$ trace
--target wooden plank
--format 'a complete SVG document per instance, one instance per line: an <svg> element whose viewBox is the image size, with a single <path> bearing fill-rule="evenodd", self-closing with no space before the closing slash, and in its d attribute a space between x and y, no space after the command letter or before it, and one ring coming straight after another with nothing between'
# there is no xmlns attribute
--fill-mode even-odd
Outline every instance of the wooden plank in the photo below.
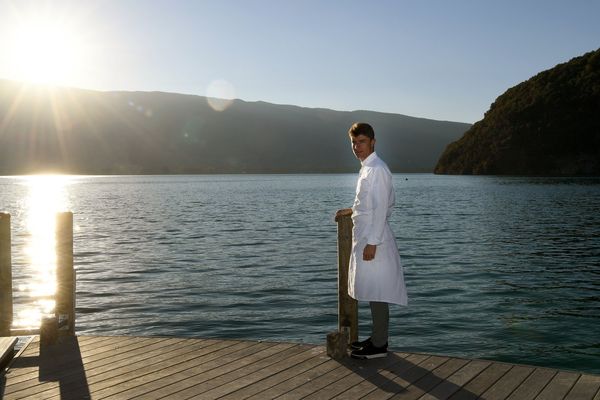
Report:
<svg viewBox="0 0 600 400"><path fill-rule="evenodd" d="M157 381L146 383L142 386L119 393L117 397L133 397L142 396L147 399L159 398L176 394L177 398L183 399L204 392L221 384L220 378L233 371L241 371L241 376L254 370L256 365L260 365L262 361L277 357L284 357L302 351L298 346L293 344L260 343L255 346L247 348L242 351L236 352L205 365L203 369L189 368L178 373L172 374ZM209 398L203 394L202 398Z"/></svg>
<svg viewBox="0 0 600 400"><path fill-rule="evenodd" d="M557 371L552 369L540 368L536 368L530 376L518 387L513 392L508 398L508 400L530 400L535 398L551 380L556 375Z"/></svg>
<svg viewBox="0 0 600 400"><path fill-rule="evenodd" d="M353 373L324 388L323 388L307 397L305 399L317 399L332 398L347 390L348 388L356 385L365 380L371 379L378 374L380 370L390 370L400 363L410 368L410 363L404 359L409 354L402 354L392 353L378 363L374 363L361 361L355 361L353 364L347 363L347 368L353 369Z"/></svg>
<svg viewBox="0 0 600 400"><path fill-rule="evenodd" d="M591 375L583 374L579 379L571 390L564 399L567 400L593 400L596 393L600 398L600 375Z"/></svg>
<svg viewBox="0 0 600 400"><path fill-rule="evenodd" d="M402 381L397 380L400 376L407 378L410 374L414 374L415 372L409 370L414 369L418 370L418 366L423 365L430 360L431 356L424 354L411 354L398 363L394 364L391 368L378 371L378 373L368 379L361 380L353 386L349 387L343 392L335 396L334 399L361 398L379 387L393 380L397 382L394 383L401 385Z"/></svg>
<svg viewBox="0 0 600 400"><path fill-rule="evenodd" d="M300 385L279 396L278 399L296 399L303 398L340 379L353 372L351 370L344 367L336 360L332 360L331 364L326 363L321 366L326 366L321 373L311 376L311 378ZM315 372L322 368L315 368Z"/></svg>
<svg viewBox="0 0 600 400"><path fill-rule="evenodd" d="M171 382L176 382L190 376L204 377L206 374L210 375L212 370L222 365L232 363L254 353L264 350L267 346L261 343L241 341L233 345L226 347L224 342L219 342L207 349L190 350L185 353L161 362L158 368L152 366L141 371L131 370L125 374L125 384L117 383L122 381L121 376L102 382L100 388L108 388L108 391L102 389L99 393L112 396L117 393L120 398L122 393L136 393L144 390L147 385L152 385L154 380L159 380L157 388L167 385ZM114 389L115 383L121 385L118 391Z"/></svg>
<svg viewBox="0 0 600 400"><path fill-rule="evenodd" d="M469 400L479 398L483 392L484 392L502 377L511 368L511 364L497 363L493 363L456 393L449 398L453 400Z"/></svg>
<svg viewBox="0 0 600 400"><path fill-rule="evenodd" d="M131 340L122 341L126 345L122 347L118 346L119 341L112 341L108 342L104 341L92 343L83 354L77 352L75 348L70 348L67 352L64 346L57 348L62 352L56 355L51 353L41 357L36 363L31 364L31 360L39 358L39 346L32 345L23 356L18 359L9 372L11 375L11 381L13 385L30 380L37 380L39 376L40 361L51 358L53 368L58 371L63 371L62 379L65 379L69 373L68 366L79 359L90 367L92 361L97 360L110 360L107 362L113 362L119 358L124 358L128 361L127 352L128 349L134 349L143 348L148 351L152 349L151 345L148 345L149 339L142 339L137 341ZM159 343L153 344L157 348L164 347L164 342L169 340L165 338ZM171 339L172 342L177 342L184 339Z"/></svg>
<svg viewBox="0 0 600 400"><path fill-rule="evenodd" d="M191 341L188 339L172 340L152 342L142 347L131 348L119 354L114 354L110 359L90 360L85 359L87 375L95 380L106 379L113 376L115 371L126 372L128 368L141 367L146 367L163 359L166 354L173 358L203 349L202 351L209 352L214 351L218 341L211 340L201 341Z"/></svg>
<svg viewBox="0 0 600 400"><path fill-rule="evenodd" d="M480 360L473 360L464 366L435 387L428 393L419 398L421 400L437 400L446 399L462 389L463 386L465 385L484 370L491 365L492 362Z"/></svg>
<svg viewBox="0 0 600 400"><path fill-rule="evenodd" d="M101 347L93 346L95 347L86 353L84 348L81 355L74 348L70 349L73 354L67 360L58 358L52 360L52 367L57 371L63 371L60 377L65 383L69 381L68 375L74 375L76 380L78 371L72 368L70 365L78 361L86 365L87 373L89 376L90 365L92 365L92 361L107 363L115 362L115 360L124 359L129 362L127 350L134 348L144 348L149 351L153 349L152 345L148 345L148 340L143 340L134 341L128 340L123 343L130 346L119 347L112 342L101 342L105 345ZM12 385L28 380L35 383L39 378L40 361L28 368L20 368L28 373L22 374L11 378ZM164 342L162 344L154 346L164 347ZM38 356L37 353L31 358ZM16 371L12 368L11 372ZM45 361L46 365L49 362Z"/></svg>
<svg viewBox="0 0 600 400"><path fill-rule="evenodd" d="M226 341L217 341L210 345L200 347L189 339L179 349L158 351L155 355L144 358L142 354L137 355L135 362L124 362L117 368L108 365L101 368L92 375L88 376L88 383L94 388L94 397L106 397L129 389L156 379L191 368L201 368L203 364L220 358L245 348L257 345L252 342Z"/></svg>
<svg viewBox="0 0 600 400"><path fill-rule="evenodd" d="M86 366L85 371L85 379L73 379L73 377L68 377L60 382L61 390L62 390L68 393L77 393L89 391L92 387L96 388L97 384L94 382L98 375L98 369L95 369L96 373L88 373L89 370ZM189 347L190 339L167 339L166 341L162 341L161 344L172 343L167 346L162 346L162 350L151 352L147 356L151 358L153 354L159 356L166 353L173 354ZM52 387L50 390L47 386L42 388L42 391L38 390L37 397L52 398L47 394L52 393ZM113 371L114 364L109 363L99 370ZM196 344L201 346L201 343ZM120 370L116 372L122 372Z"/></svg>
<svg viewBox="0 0 600 400"><path fill-rule="evenodd" d="M140 365L145 365L140 356L146 350L148 351L143 356L150 360L154 357L164 356L165 352L175 357L179 353L185 352L192 347L199 346L203 346L207 347L216 342L208 340L191 341L190 339L167 339L165 338L160 341L152 340L154 342L147 346L143 349L133 352L133 356L130 354L128 359L127 354L116 354L122 361L108 360L103 360L101 366L93 368L86 364L85 369L86 377L85 381L70 379L66 379L60 384L69 393L76 393L93 388L97 390L99 386L103 384L102 378L106 377L103 373L110 375L118 374L122 371L122 367L132 364L136 367L135 362L140 361Z"/></svg>
<svg viewBox="0 0 600 400"><path fill-rule="evenodd" d="M294 348L288 350L284 353L275 354L251 365L243 369L239 369L220 376L212 382L208 382L183 393L187 396L192 394L194 398L201 393L201 398L221 398L234 392L251 385L263 381L280 372L300 363L303 360L320 355L323 356L325 350L321 347L316 348L306 345L299 345Z"/></svg>
<svg viewBox="0 0 600 400"><path fill-rule="evenodd" d="M545 400L562 400L567 394L571 389L579 378L580 374L571 372L559 371L542 391L536 399Z"/></svg>
<svg viewBox="0 0 600 400"><path fill-rule="evenodd" d="M101 346L92 348L84 345L81 349L82 358L87 365L89 365L90 369L98 365L109 362L114 363L120 359L124 359L130 357L140 351L148 352L154 349L162 348L175 343L185 342L185 339L171 338L137 338L136 340L111 342L103 342Z"/></svg>
<svg viewBox="0 0 600 400"><path fill-rule="evenodd" d="M7 374L8 377L10 377L11 372L14 371L13 367L17 362L20 363L27 354L27 359L30 359L29 363L35 368L35 373L38 377L40 373L39 362L39 358L36 353L34 354L31 349L36 347L31 339L21 350L15 359L15 363L11 364L10 368ZM6 383L0 394L0 398L4 395L3 399L10 399L17 398L21 399L30 397L31 396L21 395L19 390L14 390L15 385L11 385L7 391L6 387ZM27 381L23 386L25 389L29 387L29 383ZM34 384L38 384L36 380ZM58 387L55 385L56 389Z"/></svg>
<svg viewBox="0 0 600 400"><path fill-rule="evenodd" d="M6 394L1 400L22 400L37 399L35 400L42 399L46 400L52 398L61 399L61 395L60 386L56 382L52 387L48 387L47 391L45 391L43 396L36 396L32 397L22 396L18 393ZM72 397L73 400L77 397ZM78 397L82 399L85 397Z"/></svg>
<svg viewBox="0 0 600 400"><path fill-rule="evenodd" d="M90 378L97 374L90 369L86 368L86 382L81 382L81 371L74 368L62 370L56 369L54 373L53 380L60 381L62 386L74 388L83 385L88 385L90 382ZM43 381L38 378L26 382L18 383L7 387L7 394L18 391L26 395L32 395L41 393L49 388L47 381ZM166 352L173 351L173 347L179 345L181 348L181 343L185 343L185 339L168 339L158 345L159 347L154 354L158 357ZM143 348L140 352L145 357L141 360L142 356L138 357L130 357L121 362L128 368L142 366L144 362L147 358L152 357L153 353L144 352ZM123 372L123 370L115 367L114 363L109 363L103 368L117 372ZM164 342L171 343L170 346L165 346ZM135 361L140 361L137 365Z"/></svg>
<svg viewBox="0 0 600 400"><path fill-rule="evenodd" d="M286 381L331 359L325 353L322 347L314 347L286 360L285 362L278 366L280 371L268 377L238 389L222 397L221 400L245 399L252 398L256 395L261 399L268 397L275 397L275 395L271 396L263 394L268 390L281 383ZM285 389L283 392L289 391Z"/></svg>
<svg viewBox="0 0 600 400"><path fill-rule="evenodd" d="M399 363L389 370L381 370L376 376L369 380L365 380L333 398L338 399L360 398L376 391L383 394L384 398L390 397L393 393L399 393L411 384L419 379L448 360L447 357L432 356L423 354L415 354L406 358L407 364Z"/></svg>
<svg viewBox="0 0 600 400"><path fill-rule="evenodd" d="M277 393L278 398L289 393L322 376L339 367L339 362L330 358L328 360L291 378L285 381L251 397L252 398L262 399L268 397L272 398L275 397L272 393Z"/></svg>
<svg viewBox="0 0 600 400"><path fill-rule="evenodd" d="M496 400L505 399L520 385L531 375L535 368L526 366L513 366L505 375L487 390L484 392L483 397L487 400Z"/></svg>
<svg viewBox="0 0 600 400"><path fill-rule="evenodd" d="M456 358L451 358L438 367L413 383L407 387L402 387L401 390L395 390L395 394L386 396L391 399L417 399L444 381L444 379L448 377L468 363L468 360ZM365 399L375 399L382 398L382 397L377 390L365 397Z"/></svg>
<svg viewBox="0 0 600 400"><path fill-rule="evenodd" d="M84 363L86 371L87 383L92 384L117 375L126 373L129 368L141 368L150 366L158 359L168 354L173 357L183 354L189 351L190 345L190 341L186 339L174 339L158 340L154 339L145 343L145 346L130 346L108 358L97 358L84 356ZM214 342L198 342L193 345L201 348L209 346ZM65 380L65 384L74 387L78 385L78 380Z"/></svg>
<svg viewBox="0 0 600 400"><path fill-rule="evenodd" d="M0 337L0 368L3 368L6 364L12 358L14 354L14 350L15 346L19 339L15 337Z"/></svg>
<svg viewBox="0 0 600 400"><path fill-rule="evenodd" d="M419 399L423 400L458 399L535 399L600 400L600 376L486 361L443 357L424 354L391 353L386 359L364 361L350 360L337 361L326 357L325 347L288 343L263 343L246 341L163 338L107 337L80 337L40 352L39 341L33 341L24 347L8 370L0 394L3 400L26 398L60 399L65 398L141 398L264 399L268 398L345 399Z"/></svg>
<svg viewBox="0 0 600 400"><path fill-rule="evenodd" d="M31 373L36 374L39 366L37 363L28 367L27 365L31 364L30 359L39 356L39 341L34 340L25 348L21 357L14 362L10 371L9 372L14 380L18 376L26 375ZM147 339L135 338L128 338L124 340L120 340L116 338L99 338L104 340L87 341L88 354L98 351L105 354L110 354L110 349L118 349L119 345L131 343L138 343L138 346L143 346ZM57 367L61 367L59 359L55 359L54 362ZM105 339L112 339L109 341Z"/></svg>
<svg viewBox="0 0 600 400"><path fill-rule="evenodd" d="M296 345L295 347L287 349L285 351L274 352L269 356L261 359L241 369L236 369L220 375L215 379L195 385L176 394L182 398L195 398L199 397L206 399L219 398L232 392L261 380L273 374L281 368L283 364L288 364L290 359L293 359L307 350L306 345Z"/></svg>

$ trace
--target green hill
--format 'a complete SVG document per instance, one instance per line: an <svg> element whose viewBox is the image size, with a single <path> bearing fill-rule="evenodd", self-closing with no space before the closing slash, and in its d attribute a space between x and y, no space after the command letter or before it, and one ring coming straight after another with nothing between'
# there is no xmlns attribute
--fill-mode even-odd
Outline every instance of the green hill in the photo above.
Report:
<svg viewBox="0 0 600 400"><path fill-rule="evenodd" d="M600 48L540 73L528 80L508 90L496 99L482 120L474 124L459 140L448 145L435 167L435 174L478 174L559 176L600 175Z"/></svg>
<svg viewBox="0 0 600 400"><path fill-rule="evenodd" d="M0 175L24 174L46 171L80 174L166 174L189 173L270 173L355 172L359 166L352 155L346 131L354 121L368 121L375 126L379 143L378 151L395 172L431 172L437 159L447 144L456 139L469 128L469 124L415 118L402 115L362 111L347 112L235 100L227 110L219 112L209 107L206 97L156 92L101 92L67 88L51 89L38 86L28 86L8 81L0 81Z"/></svg>

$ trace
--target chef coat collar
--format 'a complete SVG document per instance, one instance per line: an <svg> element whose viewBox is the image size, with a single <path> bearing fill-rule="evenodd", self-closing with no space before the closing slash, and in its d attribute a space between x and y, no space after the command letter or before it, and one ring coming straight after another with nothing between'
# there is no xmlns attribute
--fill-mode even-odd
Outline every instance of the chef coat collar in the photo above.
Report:
<svg viewBox="0 0 600 400"><path fill-rule="evenodd" d="M371 164L372 164L375 159L378 158L378 157L375 151L373 151L367 158L362 161L361 160L361 165L364 166Z"/></svg>

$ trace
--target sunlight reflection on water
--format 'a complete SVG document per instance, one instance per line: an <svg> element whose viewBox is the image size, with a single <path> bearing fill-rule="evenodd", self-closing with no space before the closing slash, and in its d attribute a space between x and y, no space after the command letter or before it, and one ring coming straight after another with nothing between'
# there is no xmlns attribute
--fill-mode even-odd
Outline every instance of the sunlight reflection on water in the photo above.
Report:
<svg viewBox="0 0 600 400"><path fill-rule="evenodd" d="M26 267L29 278L25 284L20 284L16 289L16 295L27 299L26 304L18 308L13 323L13 328L32 328L39 327L42 316L53 312L55 304L54 296L56 288L55 272L56 268L56 243L55 239L56 221L56 213L68 209L68 200L66 188L72 178L68 176L54 175L25 176L22 183L27 186L28 191L25 210L25 215L27 235L24 249L27 261Z"/></svg>
<svg viewBox="0 0 600 400"><path fill-rule="evenodd" d="M33 212L27 199L38 196L51 226L56 210L68 207L74 214L74 253L77 276L77 334L165 336L290 341L320 343L337 325L337 251L334 212L353 200L357 174L323 175L108 176L102 177L76 176L35 191L23 177L0 177L0 208L13 215L13 275L15 284L29 283L30 259L24 255L32 240L26 221ZM396 203L391 222L403 260L410 300L408 308L392 307L390 318L390 345L397 350L472 357L599 373L600 345L597 332L600 319L600 178L532 178L395 174ZM371 322L367 303L359 307L361 335L367 334ZM14 312L34 299L22 293Z"/></svg>

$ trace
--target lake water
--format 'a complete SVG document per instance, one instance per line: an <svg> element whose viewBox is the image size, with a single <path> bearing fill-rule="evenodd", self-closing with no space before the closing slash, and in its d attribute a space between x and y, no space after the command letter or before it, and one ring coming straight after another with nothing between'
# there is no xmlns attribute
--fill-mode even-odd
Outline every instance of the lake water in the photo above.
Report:
<svg viewBox="0 0 600 400"><path fill-rule="evenodd" d="M315 343L324 343L326 334L337 327L337 256L335 210L352 205L356 174L334 175L127 176L50 178L0 177L0 209L12 213L16 325L25 326L38 309L48 306L48 273L41 273L44 262L44 239L33 231L52 224L52 213L59 208L74 211L74 246L77 275L77 330L79 334L148 335L258 339ZM428 174L394 174L397 204L391 221L404 264L409 297L409 307L391 307L390 345L393 350L419 351L508 361L600 373L600 179L439 176ZM369 335L369 307L360 306L361 336Z"/></svg>

